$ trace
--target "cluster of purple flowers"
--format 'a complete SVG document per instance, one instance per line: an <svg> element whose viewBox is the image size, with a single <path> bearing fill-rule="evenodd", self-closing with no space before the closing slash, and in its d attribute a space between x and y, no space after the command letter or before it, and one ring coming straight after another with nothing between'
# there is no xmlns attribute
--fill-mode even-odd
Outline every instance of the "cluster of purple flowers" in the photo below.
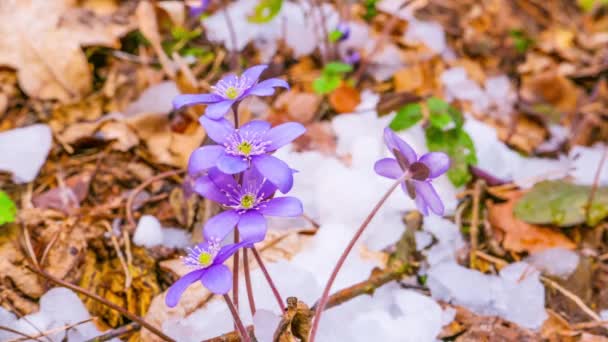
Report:
<svg viewBox="0 0 608 342"><path fill-rule="evenodd" d="M271 154L279 148L291 142L306 131L300 123L291 122L272 127L268 121L255 120L238 127L238 104L248 96L271 96L277 87L290 88L284 80L273 78L258 82L267 65L258 65L248 69L241 75L230 74L222 78L213 88L213 92L209 94L186 94L177 96L173 102L175 108L198 104L208 105L199 120L209 136L216 144L203 146L194 151L189 160L188 173L193 182L192 189L200 195L218 203L225 210L208 220L203 229L205 241L190 250L184 262L195 269L180 279L169 288L166 298L166 304L171 307L176 305L184 290L191 284L199 280L211 291L217 294L226 294L232 288L232 276L230 270L222 263L241 248L251 247L266 238L266 216L297 217L303 214L302 202L294 197L274 197L277 190L284 194L292 189L294 171L286 163ZM222 246L223 240L234 230L237 226L241 241ZM233 123L224 117L232 110L235 119Z"/></svg>

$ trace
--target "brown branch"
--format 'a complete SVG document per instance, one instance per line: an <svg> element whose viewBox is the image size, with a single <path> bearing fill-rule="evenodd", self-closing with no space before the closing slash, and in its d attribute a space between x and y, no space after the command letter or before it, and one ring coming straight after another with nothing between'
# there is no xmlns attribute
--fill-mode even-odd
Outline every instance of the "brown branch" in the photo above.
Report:
<svg viewBox="0 0 608 342"><path fill-rule="evenodd" d="M33 336L28 335L17 330L15 330L11 328L3 326L0 325L0 330L6 331L12 333L26 338L35 340L41 342L43 342L38 338L36 338Z"/></svg>
<svg viewBox="0 0 608 342"><path fill-rule="evenodd" d="M120 313L129 319L136 322L165 341L175 341L166 335L161 331L140 317L115 304L96 294L90 292L78 286L65 281L54 276L40 269L29 266L27 266L31 271L47 279L56 284L70 289L94 300Z"/></svg>
<svg viewBox="0 0 608 342"><path fill-rule="evenodd" d="M142 327L138 323L134 322L131 322L127 324L116 329L111 330L106 332L105 333L94 338L90 339L84 342L102 342L107 341L120 336L137 331Z"/></svg>

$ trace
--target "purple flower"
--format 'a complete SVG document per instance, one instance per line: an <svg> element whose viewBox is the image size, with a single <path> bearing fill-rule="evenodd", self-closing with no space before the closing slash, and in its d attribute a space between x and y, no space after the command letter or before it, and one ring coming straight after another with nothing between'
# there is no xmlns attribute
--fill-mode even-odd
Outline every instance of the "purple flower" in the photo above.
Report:
<svg viewBox="0 0 608 342"><path fill-rule="evenodd" d="M287 82L277 78L268 79L258 83L258 80L261 74L267 67L267 65L258 65L245 70L240 77L233 74L225 75L213 88L213 92L209 94L185 94L176 96L173 100L173 104L174 108L178 109L184 106L200 104L206 104L207 106L204 114L208 116L212 119L220 119L229 111L233 104L244 99L245 97L253 95L258 96L268 96L274 94L274 87L281 87L289 89Z"/></svg>
<svg viewBox="0 0 608 342"><path fill-rule="evenodd" d="M201 0L199 6L191 6L189 9L189 15L193 17L199 17L206 10L210 3L210 0Z"/></svg>
<svg viewBox="0 0 608 342"><path fill-rule="evenodd" d="M342 33L338 41L343 41L348 39L350 35L350 28L347 22L341 22L336 26L335 31Z"/></svg>
<svg viewBox="0 0 608 342"><path fill-rule="evenodd" d="M219 203L229 209L209 219L206 223L204 229L205 239L209 241L222 241L237 225L241 236L245 240L256 242L263 240L266 233L266 221L265 216L294 217L302 216L303 211L302 204L296 197L285 197L271 198L277 189L272 183L265 180L261 174L255 169L249 169L242 174L242 184L237 183L232 176L227 175L214 168L204 176L197 178L194 190L202 196Z"/></svg>
<svg viewBox="0 0 608 342"><path fill-rule="evenodd" d="M398 179L407 173L408 175L402 185L403 190L408 194L410 198L414 199L418 208L424 215L428 215L428 209L438 215L443 215L444 207L442 202L432 185L432 180L444 173L449 169L450 163L449 157L444 153L440 152L433 152L425 154L419 158L416 153L406 142L401 139L389 128L385 128L384 135L385 144L395 157L397 159L389 158L385 158L377 161L374 167L376 173L382 176L393 179Z"/></svg>
<svg viewBox="0 0 608 342"><path fill-rule="evenodd" d="M225 294L232 288L232 276L228 267L223 265L224 261L234 254L239 248L252 246L252 241L244 240L236 244L229 244L220 248L219 244L213 241L209 242L206 241L188 250L188 254L183 260L186 265L196 269L182 277L171 286L168 290L165 299L166 306L172 307L176 306L186 288L195 282L200 280L205 287L215 294Z"/></svg>
<svg viewBox="0 0 608 342"><path fill-rule="evenodd" d="M227 119L213 120L203 116L200 120L210 138L219 144L217 145L208 145L199 148L192 153L189 162L189 173L194 176L204 170L214 167L227 174L234 174L247 170L251 165L256 169L282 192L287 193L293 185L293 172L285 162L269 154L292 141L305 132L304 126L296 122L285 123L272 128L269 122L257 120L249 122L237 129Z"/></svg>

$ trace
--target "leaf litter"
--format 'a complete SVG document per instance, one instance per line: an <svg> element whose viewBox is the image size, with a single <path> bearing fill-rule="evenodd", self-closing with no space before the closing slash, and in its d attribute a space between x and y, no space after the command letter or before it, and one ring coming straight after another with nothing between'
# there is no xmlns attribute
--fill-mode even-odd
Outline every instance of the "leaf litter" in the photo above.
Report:
<svg viewBox="0 0 608 342"><path fill-rule="evenodd" d="M176 341L198 341L232 333L233 326L225 306L200 286L187 290L184 302L172 310L164 305L165 289L186 271L177 263L186 246L198 240L203 225L217 210L211 202L190 197L184 177L170 171L186 168L190 153L208 138L196 120L202 108L174 111L170 100L180 93L205 92L222 74L259 63L270 63L269 74L287 76L292 89L268 100L250 99L241 106L249 118L263 118L275 123L297 121L307 125L308 134L276 153L299 171L293 192L302 199L306 213L319 227L303 219L269 222L272 243L261 249L281 293L293 298L288 312L280 312L259 268L250 272L258 310L253 316L241 301L241 315L260 341L302 339L311 327L305 323L339 252L388 182L373 175L373 161L386 156L379 131L388 125L418 151L445 151L453 158L451 172L434 183L446 207L446 218L426 217L417 226L406 219L417 207L400 193L391 196L351 255L332 290L347 289L393 267L390 256L399 255L407 270L394 281L329 309L320 327L319 340L433 341L438 338L462 341L483 339L588 341L606 339L605 325L595 319L608 305L606 293L606 209L608 118L606 3L598 2L468 1L455 2L382 0L345 5L339 2L236 1L226 6L212 1L203 17L191 18L182 2L104 1L11 1L1 4L0 73L0 255L0 324L30 337L80 341L124 329L121 339L153 341L160 338L104 304L64 288L55 288L31 270L37 267L146 319ZM352 29L344 42L325 37L342 20ZM2 340L20 338L13 332L0 330ZM416 242L417 248L405 248L404 235ZM347 62L358 52L360 61Z"/></svg>

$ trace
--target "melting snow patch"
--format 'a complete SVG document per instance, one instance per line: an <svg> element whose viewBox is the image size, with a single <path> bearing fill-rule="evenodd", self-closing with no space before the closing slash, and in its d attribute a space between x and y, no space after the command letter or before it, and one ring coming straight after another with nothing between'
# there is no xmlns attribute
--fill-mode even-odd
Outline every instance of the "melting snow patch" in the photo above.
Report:
<svg viewBox="0 0 608 342"><path fill-rule="evenodd" d="M532 265L541 272L557 277L566 278L575 271L579 263L580 257L576 252L563 248L552 248L531 255L523 260Z"/></svg>
<svg viewBox="0 0 608 342"><path fill-rule="evenodd" d="M143 246L148 248L160 245L171 248L184 248L190 244L190 234L185 231L186 230L175 228L163 228L158 220L153 216L149 215L145 215L140 218L133 237L133 242L138 245Z"/></svg>
<svg viewBox="0 0 608 342"><path fill-rule="evenodd" d="M474 270L468 269L453 262L445 262L434 266L428 270L428 279L427 284L431 291L433 298L464 306L478 314L487 315L496 315L527 328L534 329L539 329L547 316L544 307L544 288L539 279L539 272L535 270L525 263L515 263L503 268L498 276L486 275Z"/></svg>
<svg viewBox="0 0 608 342"><path fill-rule="evenodd" d="M50 127L45 124L37 124L25 127L13 129L8 131L0 132L0 170L13 173L13 181L16 183L25 183L33 181L41 168L45 162L52 145L52 133Z"/></svg>

